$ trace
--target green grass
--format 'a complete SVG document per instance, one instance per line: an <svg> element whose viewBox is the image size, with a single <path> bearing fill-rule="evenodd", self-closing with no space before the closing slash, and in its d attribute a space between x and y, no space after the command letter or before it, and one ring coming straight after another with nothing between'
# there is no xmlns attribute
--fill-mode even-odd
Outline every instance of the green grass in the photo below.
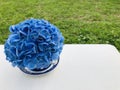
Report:
<svg viewBox="0 0 120 90"><path fill-rule="evenodd" d="M3 44L7 38L9 34L9 29L8 31L9 26L14 24L19 23L19 22L32 17L37 18L43 18L49 21L59 27L65 38L65 43L72 43L91 44L111 44L116 46L119 50L120 52L120 0L0 0L0 43Z"/></svg>

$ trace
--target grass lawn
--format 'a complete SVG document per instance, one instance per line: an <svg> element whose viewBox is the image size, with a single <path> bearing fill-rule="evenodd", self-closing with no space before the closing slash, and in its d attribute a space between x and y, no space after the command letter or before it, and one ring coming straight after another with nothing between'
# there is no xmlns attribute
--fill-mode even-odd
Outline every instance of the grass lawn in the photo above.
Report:
<svg viewBox="0 0 120 90"><path fill-rule="evenodd" d="M18 23L28 18L34 17L35 18L43 18L49 21L59 27L63 34L65 38L65 43L71 43L90 44L111 44L116 46L119 50L120 52L120 0L0 0L0 44L3 44L7 38L9 34L9 30L8 29L10 25Z"/></svg>

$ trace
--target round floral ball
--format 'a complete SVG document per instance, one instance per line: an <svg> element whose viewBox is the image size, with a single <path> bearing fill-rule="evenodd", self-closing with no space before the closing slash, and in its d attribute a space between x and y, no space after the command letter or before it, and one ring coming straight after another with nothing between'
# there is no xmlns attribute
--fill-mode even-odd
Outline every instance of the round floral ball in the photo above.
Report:
<svg viewBox="0 0 120 90"><path fill-rule="evenodd" d="M59 29L55 26L49 22L43 19L34 19L32 18L19 23L19 24L14 25L10 26L9 30L10 30L11 33L5 43L4 48L6 56L6 59L10 62L11 62L13 66L16 66L20 68L24 68L25 67L29 69L41 69L46 68L50 65L53 60L58 60L63 47L64 38L61 33Z"/></svg>

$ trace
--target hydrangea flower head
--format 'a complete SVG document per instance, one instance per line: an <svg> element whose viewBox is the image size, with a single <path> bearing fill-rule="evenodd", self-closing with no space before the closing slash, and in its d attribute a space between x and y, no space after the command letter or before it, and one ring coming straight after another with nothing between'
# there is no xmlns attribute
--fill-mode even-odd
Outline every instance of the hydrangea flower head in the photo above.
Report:
<svg viewBox="0 0 120 90"><path fill-rule="evenodd" d="M9 30L10 30L11 33L6 41L5 45L4 46L5 53L6 55L6 59L10 62L11 62L13 66L22 67L26 67L30 69L39 69L46 68L50 65L53 60L57 60L58 59L63 47L64 38L63 37L60 31L57 27L45 20L41 19L30 19L23 21L18 24L10 26Z"/></svg>

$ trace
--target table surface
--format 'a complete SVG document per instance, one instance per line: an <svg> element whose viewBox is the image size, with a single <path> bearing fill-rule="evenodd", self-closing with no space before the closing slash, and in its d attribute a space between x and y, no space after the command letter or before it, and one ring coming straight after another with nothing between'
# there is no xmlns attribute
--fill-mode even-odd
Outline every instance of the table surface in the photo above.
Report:
<svg viewBox="0 0 120 90"><path fill-rule="evenodd" d="M114 46L105 44L74 44L68 45L69 44L65 45L61 55L60 57L60 61L57 67L52 71L46 74L45 74L38 76L34 76L25 74L22 72L17 68L13 68L9 62L5 60L4 49L3 45L0 45L0 90L120 90L120 54Z"/></svg>

